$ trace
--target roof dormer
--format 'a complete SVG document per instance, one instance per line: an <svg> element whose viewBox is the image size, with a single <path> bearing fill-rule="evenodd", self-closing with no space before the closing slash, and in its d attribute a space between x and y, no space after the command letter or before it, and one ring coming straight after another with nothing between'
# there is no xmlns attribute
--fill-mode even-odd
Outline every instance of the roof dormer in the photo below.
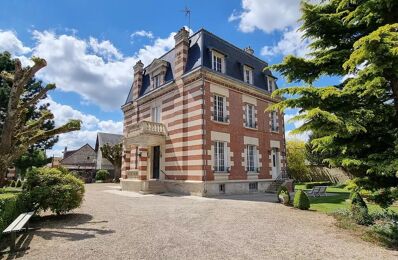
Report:
<svg viewBox="0 0 398 260"><path fill-rule="evenodd" d="M169 63L166 61L159 59L154 59L152 63L147 67L146 71L150 78L150 84L152 89L156 88L164 84L165 76Z"/></svg>

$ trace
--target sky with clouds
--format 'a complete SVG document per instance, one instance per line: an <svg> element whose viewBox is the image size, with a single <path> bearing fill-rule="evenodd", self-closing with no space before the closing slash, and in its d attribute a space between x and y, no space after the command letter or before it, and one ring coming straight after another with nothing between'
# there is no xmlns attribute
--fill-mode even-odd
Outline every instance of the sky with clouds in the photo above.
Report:
<svg viewBox="0 0 398 260"><path fill-rule="evenodd" d="M182 11L187 3L192 11L191 20L191 27L194 32L203 27L239 47L251 46L255 51L255 55L271 64L280 62L285 55L292 54L300 56L306 56L308 42L301 39L302 34L297 29L299 25L297 21L300 17L298 0L237 0L203 1L185 0L107 1L103 0L89 1L71 0L67 1L22 0L18 1L4 1L0 10L0 52L7 51L19 58L26 65L30 64L29 56L38 56L46 59L49 65L36 75L45 82L55 82L58 88L50 94L46 102L50 103L57 125L64 123L69 118L81 119L84 123L81 131L61 135L60 140L47 156L60 155L66 145L70 149L75 149L86 143L94 145L97 131L117 133L122 133L122 114L120 108L127 96L133 79L132 67L139 59L147 66L153 59L160 56L174 46L174 33L189 22ZM286 129L288 133L302 122L288 123ZM298 112L288 109L285 122ZM287 86L281 76L277 82L280 87ZM305 140L308 135L302 135L298 137Z"/></svg>

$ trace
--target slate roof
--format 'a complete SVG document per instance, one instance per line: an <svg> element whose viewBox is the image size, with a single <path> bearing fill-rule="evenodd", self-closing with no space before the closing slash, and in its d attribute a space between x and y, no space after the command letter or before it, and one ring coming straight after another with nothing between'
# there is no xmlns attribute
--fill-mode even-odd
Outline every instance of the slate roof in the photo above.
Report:
<svg viewBox="0 0 398 260"><path fill-rule="evenodd" d="M124 135L116 134L106 133L98 132L97 135L96 143L95 147L95 151L99 151L99 147L101 147L105 144L108 143L112 145L114 145L122 142L123 136Z"/></svg>
<svg viewBox="0 0 398 260"><path fill-rule="evenodd" d="M93 161L96 157L96 153L92 147L88 144L84 145L78 149L73 151L69 151L72 152L66 155L60 162L61 165L83 165L81 166L88 165L94 165Z"/></svg>
<svg viewBox="0 0 398 260"><path fill-rule="evenodd" d="M220 75L225 75L243 82L243 64L253 68L253 87L266 91L266 86L267 84L265 75L273 76L270 71L262 71L268 64L264 61L254 56L213 34L204 29L202 29L190 36L189 41L188 57L186 67L184 73L187 73L199 67L204 67L212 70L211 58L211 51L214 50L225 55L226 73ZM164 84L171 83L174 79L174 69L175 49L173 48L158 59L160 59L168 62L168 67L166 71L165 80ZM140 97L150 92L150 79L145 67L144 72L142 86L141 90L139 94ZM132 93L132 88L130 91L126 101L126 104L133 100Z"/></svg>

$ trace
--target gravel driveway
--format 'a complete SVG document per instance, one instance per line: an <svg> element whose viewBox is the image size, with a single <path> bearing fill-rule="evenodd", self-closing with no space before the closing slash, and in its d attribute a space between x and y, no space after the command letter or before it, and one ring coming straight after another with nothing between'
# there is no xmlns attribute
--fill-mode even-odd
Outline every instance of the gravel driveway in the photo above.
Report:
<svg viewBox="0 0 398 260"><path fill-rule="evenodd" d="M189 197L146 195L118 191L117 186L110 184L91 184L86 186L86 196L83 206L71 214L60 217L47 216L33 224L41 228L23 237L24 245L29 245L30 249L15 256L30 259L398 259L398 252L387 250L363 241L334 226L334 219L323 214L313 212L296 210L276 203L259 201L249 201L247 196L237 196L224 199L211 199L196 197Z"/></svg>

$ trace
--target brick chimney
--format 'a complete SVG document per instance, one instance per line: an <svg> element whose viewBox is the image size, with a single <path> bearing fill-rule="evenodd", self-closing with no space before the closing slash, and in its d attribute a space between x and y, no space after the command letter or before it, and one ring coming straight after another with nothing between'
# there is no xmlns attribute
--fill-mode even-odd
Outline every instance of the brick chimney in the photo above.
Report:
<svg viewBox="0 0 398 260"><path fill-rule="evenodd" d="M175 41L175 78L178 78L182 76L185 70L186 65L188 56L189 40L189 33L183 26L174 37Z"/></svg>
<svg viewBox="0 0 398 260"><path fill-rule="evenodd" d="M243 50L251 55L255 54L254 53L254 51L249 45L247 48L246 46Z"/></svg>
<svg viewBox="0 0 398 260"><path fill-rule="evenodd" d="M138 98L142 86L143 76L143 72L144 64L143 64L140 59L134 66L133 68L134 72L133 89L133 97L132 99L134 100Z"/></svg>

